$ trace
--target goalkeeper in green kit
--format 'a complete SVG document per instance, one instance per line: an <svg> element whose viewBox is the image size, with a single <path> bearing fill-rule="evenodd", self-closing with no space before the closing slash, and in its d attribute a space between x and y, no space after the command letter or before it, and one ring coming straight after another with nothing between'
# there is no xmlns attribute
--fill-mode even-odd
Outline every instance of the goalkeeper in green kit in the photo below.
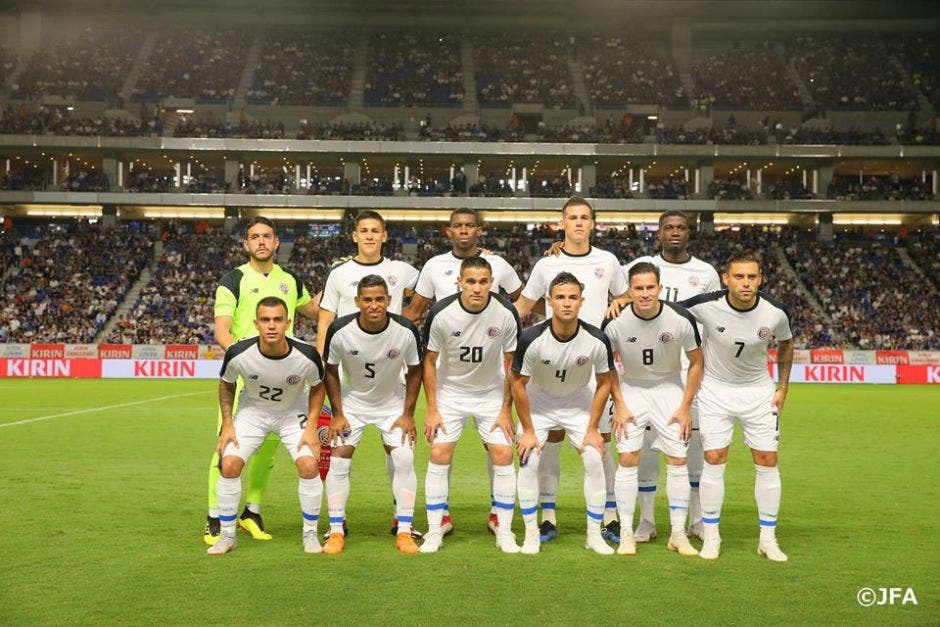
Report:
<svg viewBox="0 0 940 627"><path fill-rule="evenodd" d="M276 296L287 303L289 317L294 321L296 313L313 320L317 319L319 295L312 298L300 278L274 263L274 257L279 245L275 224L269 219L257 216L248 223L245 232L244 247L249 256L248 262L225 274L221 279L215 293L214 320L214 338L224 351L235 342L258 334L254 324L257 303L265 297ZM250 533L254 539L267 540L272 537L265 532L260 510L261 501L268 483L279 441L276 435L271 433L251 459L247 467L246 506L238 521L238 526ZM216 491L216 485L219 474L219 457L215 452L210 467L208 481L208 513L204 536L205 543L213 546L220 536L220 525ZM244 382L239 378L236 392L235 407ZM221 428L221 414L219 414L217 430ZM292 325L286 331L292 335Z"/></svg>

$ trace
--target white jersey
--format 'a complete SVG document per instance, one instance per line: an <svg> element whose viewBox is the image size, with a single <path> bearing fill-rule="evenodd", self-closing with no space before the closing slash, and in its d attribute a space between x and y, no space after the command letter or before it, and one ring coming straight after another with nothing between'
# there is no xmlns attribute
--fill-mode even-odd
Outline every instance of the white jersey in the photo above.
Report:
<svg viewBox="0 0 940 627"><path fill-rule="evenodd" d="M417 328L413 323L400 315L389 314L386 326L381 331L371 332L360 327L358 313L337 318L328 328L325 342L324 359L327 364L340 366L342 402L346 412L367 411L371 414L390 414L402 411L405 391L401 381L402 365L415 366L420 364L420 340Z"/></svg>
<svg viewBox="0 0 940 627"><path fill-rule="evenodd" d="M628 383L632 381L656 381L667 380L681 384L680 374L683 368L683 356L701 346L701 338L693 316L684 308L673 303L662 301L660 313L654 318L647 320L636 315L632 304L623 310L617 318L608 320L603 328L615 352L619 352L620 361L623 369L622 379Z"/></svg>
<svg viewBox="0 0 940 627"><path fill-rule="evenodd" d="M641 262L651 263L660 270L660 281L661 287L660 298L665 301L676 302L685 300L703 294L721 290L722 286L717 271L708 263L693 256L685 263L675 263L667 261L660 254L640 257L623 266L624 277L629 282L628 275L629 269L634 265Z"/></svg>
<svg viewBox="0 0 940 627"><path fill-rule="evenodd" d="M457 280L463 259L456 257L451 251L433 257L426 261L422 268L415 288L415 292L425 298L439 300L458 292ZM488 254L480 254L482 258L488 261L492 269L493 282L490 290L498 294L502 288L509 295L523 286L516 271L501 256Z"/></svg>
<svg viewBox="0 0 940 627"><path fill-rule="evenodd" d="M593 397L594 374L608 372L614 368L611 346L606 336L598 328L578 320L578 328L574 336L566 340L559 340L553 332L550 319L522 331L512 366L513 371L530 378L527 388L530 394L552 397L554 404L569 404ZM589 404L582 409L589 409Z"/></svg>
<svg viewBox="0 0 940 627"><path fill-rule="evenodd" d="M306 414L308 403L308 386L316 386L323 378L323 366L315 347L293 338L287 337L289 351L285 356L274 358L267 357L261 353L259 338L253 337L232 344L226 351L220 374L221 379L228 383L235 383L240 375L244 384L238 400L238 412L256 410L266 415L279 417L289 415Z"/></svg>
<svg viewBox="0 0 940 627"><path fill-rule="evenodd" d="M582 283L584 300L579 315L580 319L592 325L599 327L603 322L609 301L608 295L619 296L628 289L619 261L612 253L592 246L588 253L580 255L573 255L563 251L557 256L546 256L539 259L533 267L528 280L521 295L535 302L544 297L546 304L546 317L552 317L548 291L551 281L560 273L564 271L570 272Z"/></svg>
<svg viewBox="0 0 940 627"><path fill-rule="evenodd" d="M386 281L391 299L388 311L397 314L401 313L405 292L413 288L417 279L418 271L408 263L383 257L379 263L367 264L350 259L332 268L327 274L319 308L335 313L337 317L359 312L354 300L357 294L357 287L360 280L367 275L374 274L380 276Z"/></svg>
<svg viewBox="0 0 940 627"><path fill-rule="evenodd" d="M504 379L503 354L515 351L520 324L517 312L510 302L500 295L491 293L487 305L477 313L469 312L463 306L457 293L438 302L431 308L423 329L423 342L425 349L439 354L437 377L438 392L468 395L477 398L501 391Z"/></svg>
<svg viewBox="0 0 940 627"><path fill-rule="evenodd" d="M754 305L746 311L736 309L731 306L725 290L699 296L682 303L695 317L702 327L704 340L705 377L732 385L748 385L772 381L768 369L768 349L770 342L791 340L792 336L788 313L779 301L759 291Z"/></svg>

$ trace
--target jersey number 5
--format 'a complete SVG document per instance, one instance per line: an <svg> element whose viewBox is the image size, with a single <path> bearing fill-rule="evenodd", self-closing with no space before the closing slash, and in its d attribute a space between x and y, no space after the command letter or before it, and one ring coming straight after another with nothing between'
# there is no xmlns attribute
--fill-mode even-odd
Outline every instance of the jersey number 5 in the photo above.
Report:
<svg viewBox="0 0 940 627"><path fill-rule="evenodd" d="M376 374L375 369L376 363L364 363L365 373L364 378L375 378Z"/></svg>

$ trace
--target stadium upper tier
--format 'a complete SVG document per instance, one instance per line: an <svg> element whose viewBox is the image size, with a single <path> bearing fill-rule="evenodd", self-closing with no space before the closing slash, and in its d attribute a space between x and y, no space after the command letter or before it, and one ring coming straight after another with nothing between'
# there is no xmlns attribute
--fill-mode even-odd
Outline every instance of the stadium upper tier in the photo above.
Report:
<svg viewBox="0 0 940 627"><path fill-rule="evenodd" d="M8 302L0 311L0 342L27 342L211 343L214 290L218 277L245 260L240 236L203 223L173 222L119 223L112 231L82 222L36 226L24 222L19 231L7 230L0 239L2 287ZM940 265L940 236L935 229L915 232L866 230L836 231L833 241L819 241L814 231L793 227L775 228L747 227L696 234L690 243L692 253L719 268L732 253L756 250L762 258L765 290L783 301L790 311L797 348L836 346L866 349L940 350ZM280 261L301 275L313 293L320 290L325 273L336 259L354 253L353 245L339 225L281 227L282 241L291 241L291 253ZM523 279L556 236L548 226L488 228L483 245L507 258ZM402 228L391 225L393 235L385 246L386 256L405 258L420 267L430 257L450 248L438 227ZM655 252L655 232L630 227L604 230L595 235L595 245L612 251L623 262ZM297 333L309 338L315 331L310 323L299 324ZM154 242L160 242L157 255L152 254ZM101 337L107 323L111 333Z"/></svg>
<svg viewBox="0 0 940 627"><path fill-rule="evenodd" d="M333 107L459 107L465 110L533 105L574 111L625 110L640 104L675 109L904 111L921 108L917 98L938 104L935 33L913 33L794 36L770 33L760 42L748 32L696 37L683 44L668 35L510 30L435 30L349 27L310 31L191 26L154 29L148 25L89 26L65 25L50 27L31 49L19 50L6 41L0 49L0 82L9 98L37 100L51 96L117 104L187 98L198 103Z"/></svg>

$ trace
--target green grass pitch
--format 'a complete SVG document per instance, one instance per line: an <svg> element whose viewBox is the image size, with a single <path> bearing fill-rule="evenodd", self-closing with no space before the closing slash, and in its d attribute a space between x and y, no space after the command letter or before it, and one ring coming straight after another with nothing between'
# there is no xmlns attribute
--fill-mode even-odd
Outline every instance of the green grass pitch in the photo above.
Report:
<svg viewBox="0 0 940 627"><path fill-rule="evenodd" d="M753 466L738 438L732 448L722 522L723 554L715 564L667 552L663 535L631 558L597 556L583 549L584 518L580 463L571 449L564 453L559 515L560 537L537 556L500 555L484 527L488 508L488 489L481 446L471 431L458 448L451 490L456 529L438 555L399 556L390 535L391 501L377 435L368 433L354 461L349 507L350 535L345 553L338 557L308 556L301 551L295 476L286 453L280 454L265 505L265 518L274 540L255 543L240 533L238 550L221 558L207 558L202 540L207 468L215 436L215 384L210 381L0 381L0 557L0 624L286 624L493 624L758 623L935 623L940 622L940 554L938 543L940 389L914 386L794 386L782 419L781 468L784 488L778 537L791 562L777 565L756 556L757 523L753 495ZM861 587L912 587L919 605L861 608L855 597ZM668 520L663 490L658 491L657 516L662 533ZM420 494L428 449L424 443L417 450Z"/></svg>

